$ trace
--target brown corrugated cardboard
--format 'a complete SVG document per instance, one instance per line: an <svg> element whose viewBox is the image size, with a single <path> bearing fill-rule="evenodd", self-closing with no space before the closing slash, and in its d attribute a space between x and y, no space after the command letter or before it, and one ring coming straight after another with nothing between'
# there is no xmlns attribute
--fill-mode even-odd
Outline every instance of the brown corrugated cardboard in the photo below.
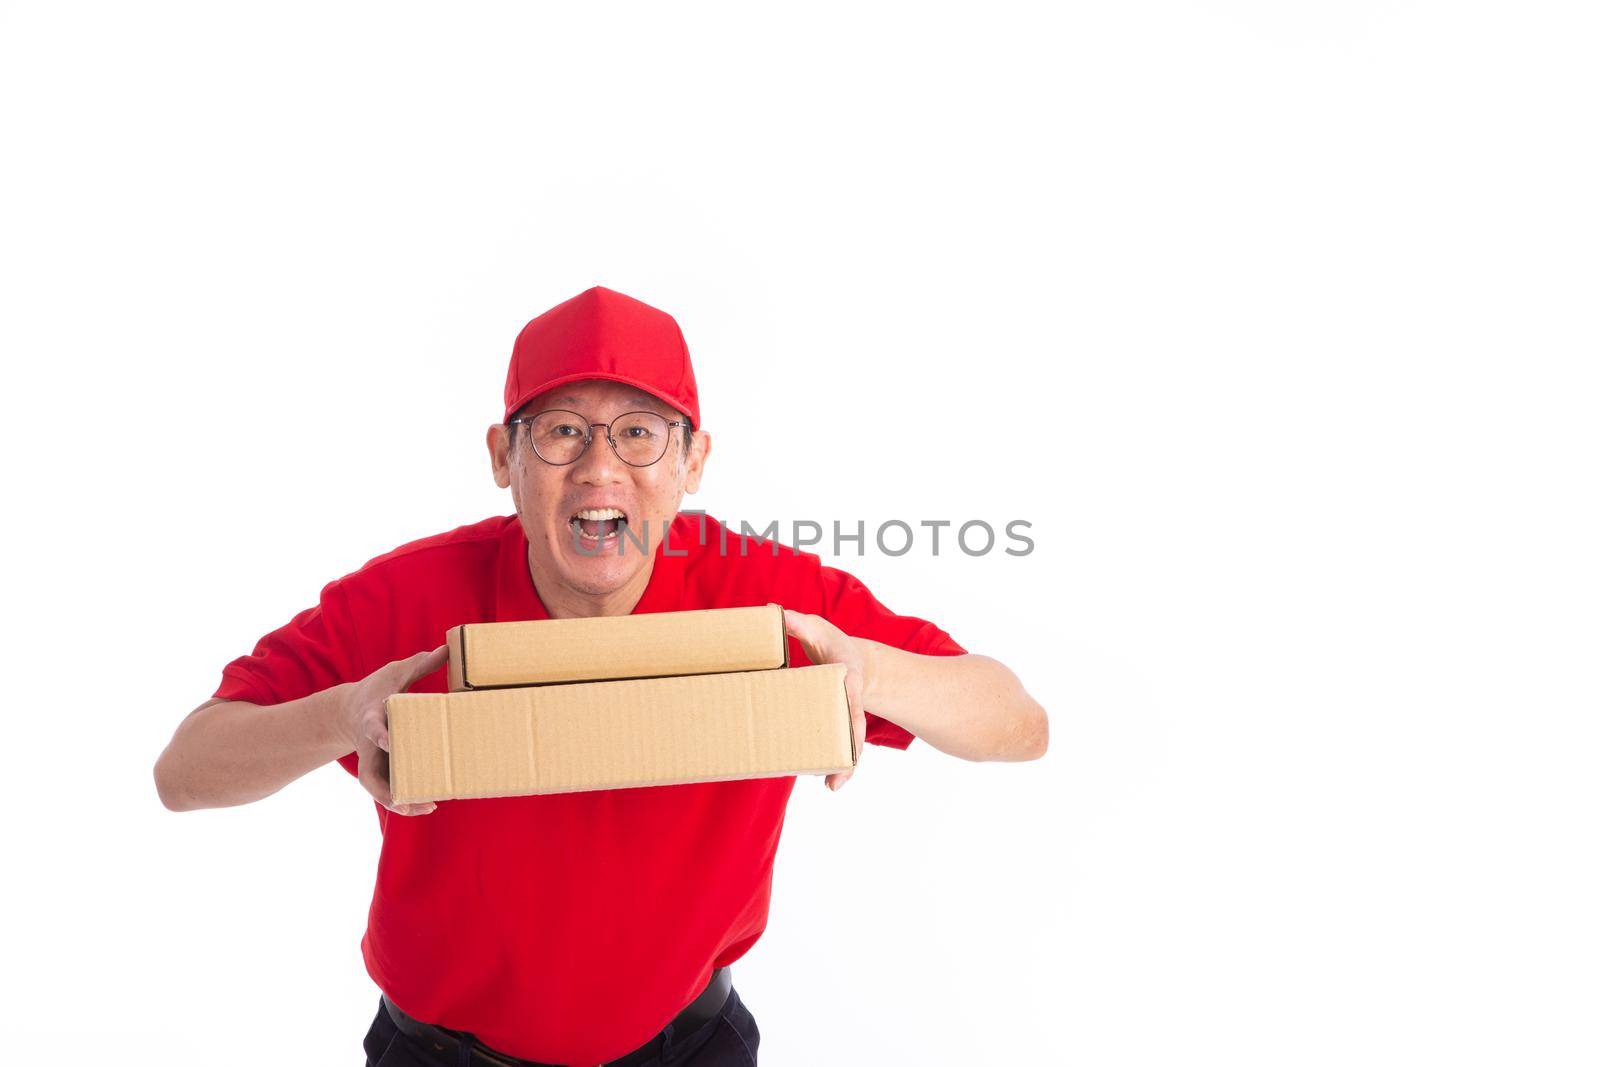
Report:
<svg viewBox="0 0 1600 1067"><path fill-rule="evenodd" d="M564 792L843 771L854 767L856 748L844 687L845 666L829 664L800 668L486 690L440 694L399 694L388 698L391 790L396 803Z"/></svg>
<svg viewBox="0 0 1600 1067"><path fill-rule="evenodd" d="M449 650L448 685L451 692L517 686L774 669L788 665L781 605L770 604L756 607L712 609L591 618L467 624L449 629L446 642Z"/></svg>

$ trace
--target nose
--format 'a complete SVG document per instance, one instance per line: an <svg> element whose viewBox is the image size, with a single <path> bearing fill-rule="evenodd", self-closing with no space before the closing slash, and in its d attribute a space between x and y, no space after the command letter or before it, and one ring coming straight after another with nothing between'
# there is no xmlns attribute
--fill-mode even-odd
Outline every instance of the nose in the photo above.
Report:
<svg viewBox="0 0 1600 1067"><path fill-rule="evenodd" d="M590 430L592 437L584 452L572 466L574 480L582 484L602 485L620 483L625 476L625 466L616 453L608 437L608 428L606 424L591 424Z"/></svg>

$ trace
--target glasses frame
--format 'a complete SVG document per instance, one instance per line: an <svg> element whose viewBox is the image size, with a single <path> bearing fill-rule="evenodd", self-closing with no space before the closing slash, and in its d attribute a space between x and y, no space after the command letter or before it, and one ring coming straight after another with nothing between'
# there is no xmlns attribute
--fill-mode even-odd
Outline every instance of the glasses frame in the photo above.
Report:
<svg viewBox="0 0 1600 1067"><path fill-rule="evenodd" d="M618 460L631 467L642 469L660 462L669 447L672 428L689 426L688 420L668 420L657 412L640 409L619 414L609 423L588 422L586 415L567 409L546 409L530 415L513 418L505 424L508 428L519 425L529 425L529 444L537 458L551 466L568 466L581 460L592 444L595 437L593 430L597 427L604 428L607 442ZM640 464L633 463L622 456L612 433L612 426L631 415L647 415L661 419L668 427L668 440L657 457L648 463ZM582 448L573 459L562 463L555 462L542 455L532 437L531 428L532 422L543 415L553 412L565 413L575 416L585 427L585 436Z"/></svg>

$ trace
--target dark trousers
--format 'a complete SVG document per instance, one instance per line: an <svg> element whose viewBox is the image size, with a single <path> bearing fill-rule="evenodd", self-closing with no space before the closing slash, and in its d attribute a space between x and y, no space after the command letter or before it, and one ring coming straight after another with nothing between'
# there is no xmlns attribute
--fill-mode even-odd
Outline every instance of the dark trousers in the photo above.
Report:
<svg viewBox="0 0 1600 1067"><path fill-rule="evenodd" d="M731 990L725 1003L716 1018L690 1032L677 1035L670 1026L651 1040L658 1053L641 1067L756 1067L760 1034L755 1020L735 990ZM366 1055L366 1067L458 1067L455 1060L419 1044L398 1031L380 1000L377 1014L363 1042Z"/></svg>

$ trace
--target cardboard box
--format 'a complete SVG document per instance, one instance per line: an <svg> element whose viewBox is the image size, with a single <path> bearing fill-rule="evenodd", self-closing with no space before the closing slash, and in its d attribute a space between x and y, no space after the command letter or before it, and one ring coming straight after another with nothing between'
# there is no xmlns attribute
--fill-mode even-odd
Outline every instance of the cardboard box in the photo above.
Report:
<svg viewBox="0 0 1600 1067"><path fill-rule="evenodd" d="M388 699L391 790L396 803L567 792L852 770L858 749L845 697L843 664L784 669L433 694L398 694Z"/></svg>
<svg viewBox="0 0 1600 1067"><path fill-rule="evenodd" d="M607 617L461 625L448 630L448 686L451 692L530 685L774 669L788 666L788 649L780 604L755 607L696 610Z"/></svg>

